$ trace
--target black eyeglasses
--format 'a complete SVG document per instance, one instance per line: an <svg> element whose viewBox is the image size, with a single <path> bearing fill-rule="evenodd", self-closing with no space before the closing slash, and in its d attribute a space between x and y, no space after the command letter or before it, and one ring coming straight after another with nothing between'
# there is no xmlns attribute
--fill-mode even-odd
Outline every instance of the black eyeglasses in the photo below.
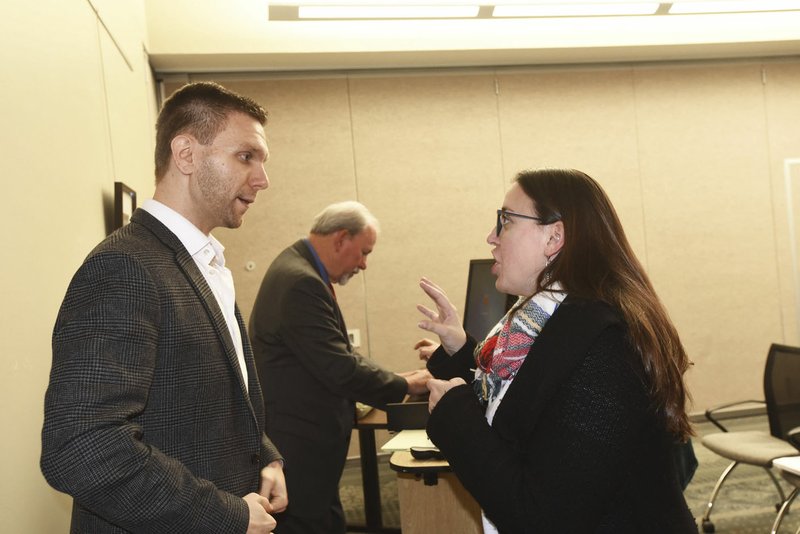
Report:
<svg viewBox="0 0 800 534"><path fill-rule="evenodd" d="M536 221L541 224L550 224L550 223L541 218L512 212L502 209L497 209L496 230L496 235L498 238L505 225L509 223L511 217L517 217Z"/></svg>

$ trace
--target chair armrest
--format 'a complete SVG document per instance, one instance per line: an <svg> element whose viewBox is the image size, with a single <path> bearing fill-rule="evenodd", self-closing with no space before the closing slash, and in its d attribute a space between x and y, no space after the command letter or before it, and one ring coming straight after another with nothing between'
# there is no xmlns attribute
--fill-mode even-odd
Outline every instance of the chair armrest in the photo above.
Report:
<svg viewBox="0 0 800 534"><path fill-rule="evenodd" d="M722 425L715 414L726 409L741 405L752 404L766 405L765 401L761 400L742 400L744 401L739 401L720 405L710 408L705 411L705 415L706 419L724 432L728 432L727 428Z"/></svg>
<svg viewBox="0 0 800 534"><path fill-rule="evenodd" d="M787 441L796 448L800 451L800 427L795 427L787 432Z"/></svg>

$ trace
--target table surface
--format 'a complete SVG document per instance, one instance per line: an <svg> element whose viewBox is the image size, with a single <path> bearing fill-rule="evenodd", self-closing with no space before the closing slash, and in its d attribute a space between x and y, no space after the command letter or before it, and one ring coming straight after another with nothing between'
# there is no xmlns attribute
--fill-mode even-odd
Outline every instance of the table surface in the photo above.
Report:
<svg viewBox="0 0 800 534"><path fill-rule="evenodd" d="M375 408L373 408L363 417L356 420L355 428L387 428L387 415L385 411Z"/></svg>

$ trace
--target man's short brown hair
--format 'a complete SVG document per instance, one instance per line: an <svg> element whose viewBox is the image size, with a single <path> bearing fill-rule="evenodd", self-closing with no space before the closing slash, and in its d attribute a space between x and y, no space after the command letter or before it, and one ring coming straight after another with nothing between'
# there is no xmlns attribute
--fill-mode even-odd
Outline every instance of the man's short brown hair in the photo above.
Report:
<svg viewBox="0 0 800 534"><path fill-rule="evenodd" d="M207 145L213 142L219 132L225 128L229 115L234 112L243 113L257 120L264 126L267 121L267 113L262 106L253 100L233 92L214 82L196 82L184 86L171 95L164 103L156 124L155 173L157 183L165 175L171 155L171 142L179 134L190 134L202 144Z"/></svg>

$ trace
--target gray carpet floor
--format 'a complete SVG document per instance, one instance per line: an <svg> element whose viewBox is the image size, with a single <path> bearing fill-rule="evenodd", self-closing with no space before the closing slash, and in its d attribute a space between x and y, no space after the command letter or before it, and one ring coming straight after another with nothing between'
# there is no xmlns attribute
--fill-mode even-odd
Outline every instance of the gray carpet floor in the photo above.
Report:
<svg viewBox="0 0 800 534"><path fill-rule="evenodd" d="M348 525L363 525L365 521L364 505L360 466L357 460L348 460L340 485L340 495L345 512L346 520ZM389 467L389 454L381 454L378 458L382 511L382 522L385 527L399 528L400 524L399 503L397 488L397 474Z"/></svg>
<svg viewBox="0 0 800 534"><path fill-rule="evenodd" d="M776 513L775 505L778 500L778 495L770 479L762 469L740 464L731 474L721 489L711 517L717 533L728 534L769 534ZM687 502L694 515L699 519L705 511L707 500L718 478L729 462L706 449L699 443L703 434L718 431L709 423L700 423L694 426L698 435L693 441L699 464L698 470L685 492ZM349 460L342 478L340 490L348 524L359 525L364 524L364 513L360 469L357 460ZM399 527L399 509L395 474L388 465L388 456L380 456L379 461L383 523L386 527ZM731 431L761 429L768 431L766 416L752 416L724 421ZM795 533L800 526L800 505L796 505L796 510L784 517L779 534ZM790 484L778 477L787 495L791 490Z"/></svg>

